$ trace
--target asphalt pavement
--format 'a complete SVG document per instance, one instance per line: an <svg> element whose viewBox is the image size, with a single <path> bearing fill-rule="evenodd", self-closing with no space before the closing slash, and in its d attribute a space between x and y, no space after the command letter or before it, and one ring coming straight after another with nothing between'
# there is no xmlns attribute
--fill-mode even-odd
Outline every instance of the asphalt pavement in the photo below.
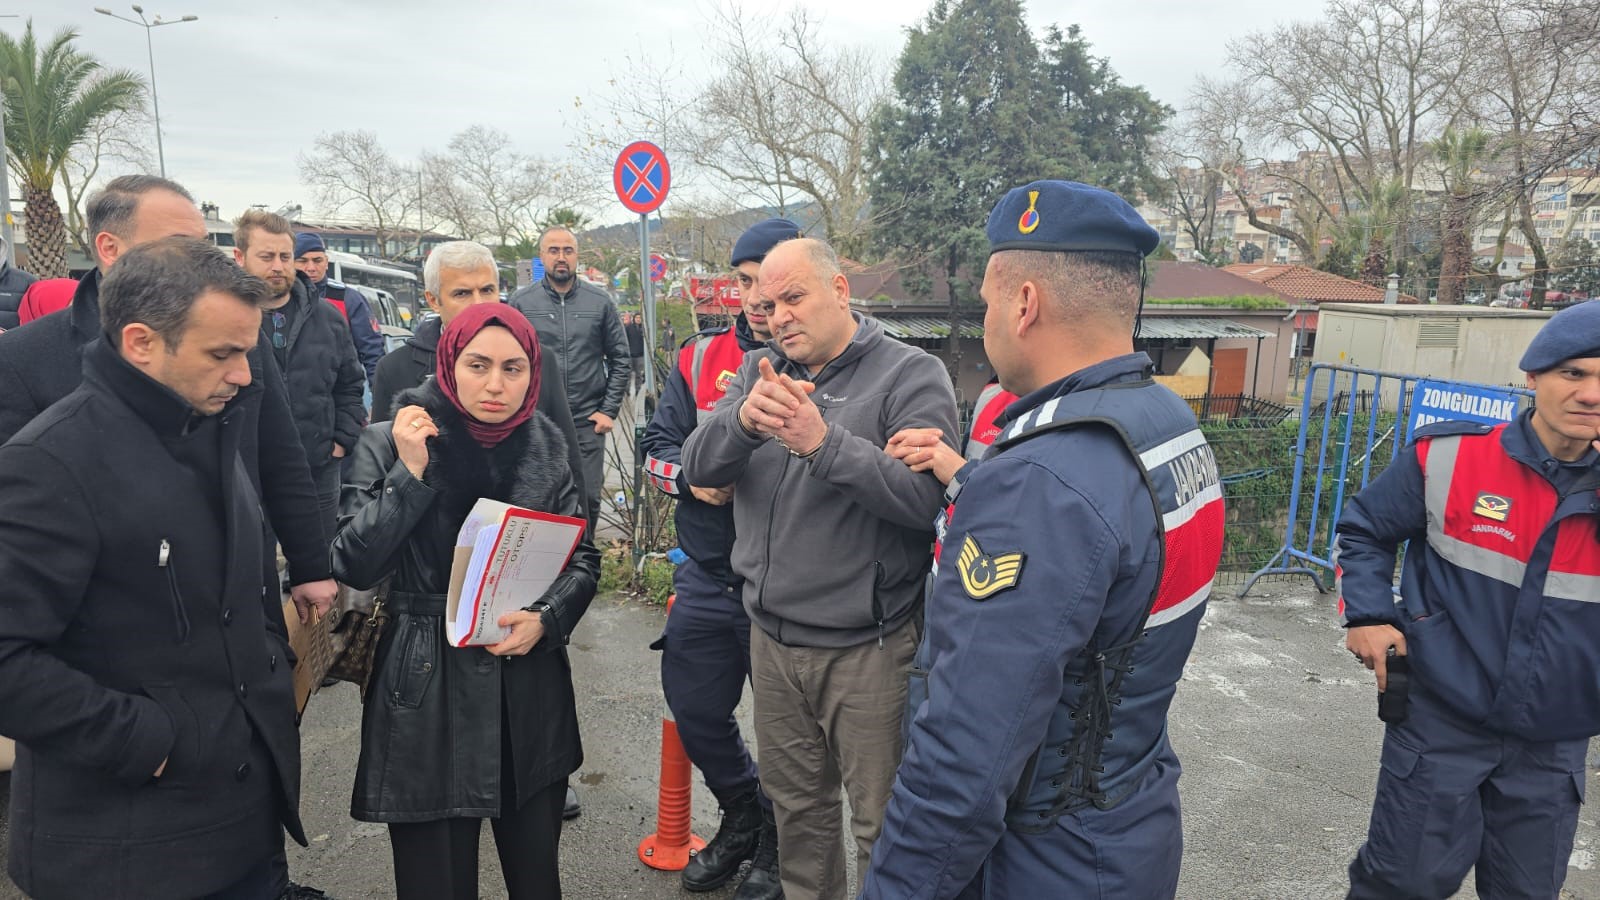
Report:
<svg viewBox="0 0 1600 900"><path fill-rule="evenodd" d="M1179 897L1197 900L1314 900L1343 897L1345 866L1364 835L1376 774L1381 733L1370 676L1347 656L1325 597L1299 583L1267 586L1245 601L1223 596L1212 603L1173 707L1172 736L1184 766L1185 861ZM564 896L577 900L686 897L673 874L647 869L637 858L638 841L654 830L661 711L657 657L648 647L663 622L663 610L620 597L597 598L571 646L587 762L575 777L585 810L562 834ZM393 896L389 850L383 827L351 821L348 808L359 733L359 702L353 687L341 684L314 697L303 723L304 785L302 811L312 845L289 852L292 875L341 899ZM1564 897L1600 900L1600 871L1594 866L1600 832L1591 806L1583 812ZM695 831L708 839L718 824L713 801L696 776L694 797ZM490 832L483 830L482 893L485 898L503 896ZM730 888L700 897L730 898ZM748 734L748 704L740 711ZM1469 882L1461 897L1475 897ZM0 896L18 896L9 886Z"/></svg>

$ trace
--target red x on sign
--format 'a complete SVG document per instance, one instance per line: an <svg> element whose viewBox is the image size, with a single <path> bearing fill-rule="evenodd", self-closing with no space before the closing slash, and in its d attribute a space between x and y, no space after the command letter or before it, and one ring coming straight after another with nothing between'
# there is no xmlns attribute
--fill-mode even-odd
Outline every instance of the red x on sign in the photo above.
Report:
<svg viewBox="0 0 1600 900"><path fill-rule="evenodd" d="M641 214L653 213L664 201L670 187L670 167L664 153L659 147L648 141L637 141L624 148L617 158L613 174L614 188L621 203L630 211Z"/></svg>

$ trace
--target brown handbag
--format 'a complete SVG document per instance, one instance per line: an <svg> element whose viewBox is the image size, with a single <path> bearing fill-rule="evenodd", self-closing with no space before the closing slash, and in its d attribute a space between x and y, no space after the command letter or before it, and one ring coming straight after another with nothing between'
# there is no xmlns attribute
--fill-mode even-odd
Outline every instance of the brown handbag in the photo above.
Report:
<svg viewBox="0 0 1600 900"><path fill-rule="evenodd" d="M356 591L341 585L341 590L346 592L344 609L338 617L328 617L334 622L329 635L336 646L332 663L327 672L327 677L356 684L364 702L374 666L378 642L390 618L385 604L390 582L386 579L373 591Z"/></svg>

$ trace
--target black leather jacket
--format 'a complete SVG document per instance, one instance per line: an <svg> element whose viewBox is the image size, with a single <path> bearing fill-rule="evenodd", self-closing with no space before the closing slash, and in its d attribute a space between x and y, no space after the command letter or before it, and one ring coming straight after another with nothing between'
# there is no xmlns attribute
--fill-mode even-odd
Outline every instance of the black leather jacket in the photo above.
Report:
<svg viewBox="0 0 1600 900"><path fill-rule="evenodd" d="M537 329L542 351L554 354L565 377L570 408L575 421L581 421L597 410L613 418L618 415L629 381L631 351L625 330L615 306L602 291L577 279L565 294L557 292L546 279L518 291L507 301L522 312Z"/></svg>
<svg viewBox="0 0 1600 900"><path fill-rule="evenodd" d="M545 636L526 656L499 658L480 648L454 648L446 643L442 616L456 537L469 509L482 496L537 510L582 518L582 502L565 460L564 440L549 418L540 413L491 450L480 448L434 381L399 395L397 405L421 404L440 427L440 436L429 441L430 462L419 481L398 459L389 422L370 425L357 446L343 489L339 530L331 551L336 578L357 588L368 588L391 576L390 609L395 614L381 639L365 711L351 815L366 822L419 822L455 817L495 817L502 811L501 728L509 728L518 804L579 768L582 756L566 642L594 597L600 554L587 538L581 540L566 570L540 599L550 606L543 616Z"/></svg>

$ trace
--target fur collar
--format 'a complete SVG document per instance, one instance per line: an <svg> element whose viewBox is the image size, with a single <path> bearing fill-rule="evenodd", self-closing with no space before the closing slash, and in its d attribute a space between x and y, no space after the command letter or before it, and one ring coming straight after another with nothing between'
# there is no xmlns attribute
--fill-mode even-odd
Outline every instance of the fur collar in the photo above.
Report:
<svg viewBox="0 0 1600 900"><path fill-rule="evenodd" d="M482 448L467 430L461 416L431 376L420 386L399 393L394 406L421 405L437 424L440 434L430 442L430 461L423 474L423 482L445 494L452 506L464 504L468 508L481 496L540 511L551 511L571 476L565 443L557 426L537 408L532 418L493 448Z"/></svg>

